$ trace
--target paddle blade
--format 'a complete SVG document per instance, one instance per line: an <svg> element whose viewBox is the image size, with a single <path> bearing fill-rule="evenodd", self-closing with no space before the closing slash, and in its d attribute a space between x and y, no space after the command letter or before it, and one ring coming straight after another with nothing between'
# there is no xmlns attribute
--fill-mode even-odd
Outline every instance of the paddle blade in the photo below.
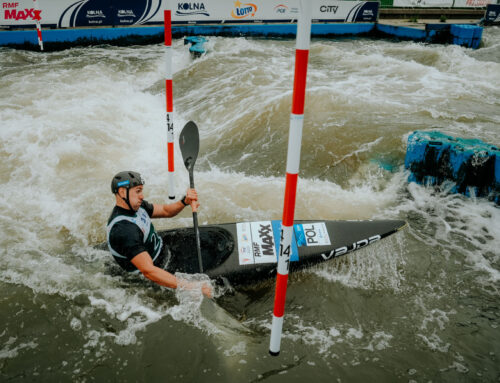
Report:
<svg viewBox="0 0 500 383"><path fill-rule="evenodd" d="M193 168L197 158L199 150L199 134L197 126L193 121L189 121L184 127L181 132L179 139L179 145L182 155L184 164L188 170L188 171Z"/></svg>

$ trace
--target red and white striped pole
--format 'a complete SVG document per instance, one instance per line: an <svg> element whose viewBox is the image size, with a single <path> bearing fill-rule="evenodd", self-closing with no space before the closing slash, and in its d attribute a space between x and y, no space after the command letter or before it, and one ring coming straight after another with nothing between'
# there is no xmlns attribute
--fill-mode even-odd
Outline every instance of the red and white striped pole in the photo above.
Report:
<svg viewBox="0 0 500 383"><path fill-rule="evenodd" d="M297 185L300 160L302 134L308 59L309 53L311 26L311 0L301 0L297 29L295 65L294 83L287 157L286 178L280 247L278 261L274 307L269 351L271 355L276 356L280 353L280 347L284 313L291 249Z"/></svg>
<svg viewBox="0 0 500 383"><path fill-rule="evenodd" d="M33 0L34 4L35 14L34 19L36 23L36 27L38 39L38 41L41 51L45 50L44 49L43 46L43 42L41 28L41 11L39 8L38 2L37 0Z"/></svg>
<svg viewBox="0 0 500 383"><path fill-rule="evenodd" d="M168 183L169 199L175 199L174 154L174 135L173 112L173 87L172 52L171 10L167 2L167 9L164 10L164 28L165 50L166 76L166 114L167 136L167 154L168 176Z"/></svg>

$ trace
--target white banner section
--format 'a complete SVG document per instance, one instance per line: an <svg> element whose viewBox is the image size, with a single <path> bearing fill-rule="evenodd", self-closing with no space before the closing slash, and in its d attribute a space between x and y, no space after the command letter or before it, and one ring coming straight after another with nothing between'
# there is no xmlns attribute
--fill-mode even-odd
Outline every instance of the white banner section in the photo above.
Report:
<svg viewBox="0 0 500 383"><path fill-rule="evenodd" d="M253 222L237 223L237 232L239 259L240 265L264 263L276 263L277 261L272 223L271 221L262 221L258 222Z"/></svg>
<svg viewBox="0 0 500 383"><path fill-rule="evenodd" d="M57 27L108 26L158 24L163 24L163 11L166 5L166 0L38 0L42 25ZM204 0L202 1L171 1L173 23L243 23L266 22L293 22L297 20L299 9L299 0L252 0L247 2L228 0ZM343 21L348 22L363 21L372 22L376 21L379 3L375 1L352 1L310 0L313 4L312 19L319 21ZM36 14L32 0L20 0L15 2L3 2L0 11L0 26L11 26L20 27L34 24Z"/></svg>

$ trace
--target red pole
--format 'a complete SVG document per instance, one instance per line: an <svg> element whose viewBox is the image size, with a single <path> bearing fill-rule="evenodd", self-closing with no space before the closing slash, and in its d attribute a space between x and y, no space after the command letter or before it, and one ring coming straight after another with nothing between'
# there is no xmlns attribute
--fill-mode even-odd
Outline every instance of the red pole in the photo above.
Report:
<svg viewBox="0 0 500 383"><path fill-rule="evenodd" d="M41 51L45 50L44 49L43 46L43 42L41 28L41 11L38 4L37 0L33 0L34 4L35 11L34 12L35 14L34 19L36 23L36 27L38 39L38 41Z"/></svg>
<svg viewBox="0 0 500 383"><path fill-rule="evenodd" d="M291 243L293 231L293 226L300 157L306 84L307 70L309 52L311 25L311 2L307 0L301 0L297 29L295 65L294 84L288 146L286 178L280 247L277 270L277 274L273 317L269 353L274 356L279 355L285 305L288 275L291 252Z"/></svg>
<svg viewBox="0 0 500 383"><path fill-rule="evenodd" d="M173 95L172 64L172 43L171 20L171 10L167 8L164 12L164 28L165 50L166 74L166 113L167 135L167 153L168 175L168 183L169 199L175 199L174 147L174 136L173 113Z"/></svg>

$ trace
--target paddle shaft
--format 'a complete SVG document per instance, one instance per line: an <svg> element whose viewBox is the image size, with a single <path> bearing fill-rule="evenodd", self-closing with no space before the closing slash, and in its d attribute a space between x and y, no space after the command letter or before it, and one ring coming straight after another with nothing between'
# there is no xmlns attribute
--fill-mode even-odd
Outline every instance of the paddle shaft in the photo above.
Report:
<svg viewBox="0 0 500 383"><path fill-rule="evenodd" d="M183 128L179 138L179 147L180 147L184 163L189 174L190 184L190 188L194 190L194 174L193 176L194 167L199 151L199 134L198 129L195 123L190 120ZM201 253L200 235L199 232L197 214L196 202L192 202L191 205L193 213L193 220L196 239L197 252L199 265L199 269L200 273L203 273L203 269Z"/></svg>
<svg viewBox="0 0 500 383"><path fill-rule="evenodd" d="M203 269L201 253L201 247L199 230L198 226L197 211L196 212L194 208L193 211L193 221L196 239L197 253L198 257L199 267L200 273L203 273ZM194 182L193 167L189 168L190 188L195 189ZM193 209L193 205L194 201L191 205Z"/></svg>

